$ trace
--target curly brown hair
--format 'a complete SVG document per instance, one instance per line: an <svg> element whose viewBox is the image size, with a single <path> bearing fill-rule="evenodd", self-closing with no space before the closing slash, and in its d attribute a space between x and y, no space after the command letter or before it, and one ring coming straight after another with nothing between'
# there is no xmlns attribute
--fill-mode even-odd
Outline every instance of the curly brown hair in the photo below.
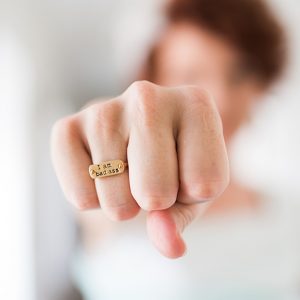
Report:
<svg viewBox="0 0 300 300"><path fill-rule="evenodd" d="M220 35L237 48L244 58L244 63L254 74L260 81L263 86L267 87L279 78L282 74L285 68L287 59L287 47L285 31L277 18L265 1L261 0L172 0L166 8L166 15L170 24L176 23L182 21L187 21L200 26L216 34ZM144 76L147 80L155 81L155 60L157 47L154 47L151 51L147 61Z"/></svg>

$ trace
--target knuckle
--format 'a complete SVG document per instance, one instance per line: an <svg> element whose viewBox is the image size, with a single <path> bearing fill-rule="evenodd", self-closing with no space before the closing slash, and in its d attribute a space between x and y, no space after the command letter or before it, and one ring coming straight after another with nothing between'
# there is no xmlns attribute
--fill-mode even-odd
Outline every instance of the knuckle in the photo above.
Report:
<svg viewBox="0 0 300 300"><path fill-rule="evenodd" d="M117 113L119 109L119 105L117 102L113 101L105 101L107 102L102 102L102 103L98 105L98 109L96 111L96 117L100 120L109 120L112 118L114 118Z"/></svg>
<svg viewBox="0 0 300 300"><path fill-rule="evenodd" d="M213 104L213 97L209 91L203 88L195 86L187 86L185 87L188 94L190 95L191 101L193 101L197 103L201 103L202 105L206 105L210 108Z"/></svg>
<svg viewBox="0 0 300 300"><path fill-rule="evenodd" d="M87 121L94 123L100 124L104 122L109 122L116 115L118 108L118 104L112 101L107 101L105 102L97 103L88 107L86 110L86 115Z"/></svg>
<svg viewBox="0 0 300 300"><path fill-rule="evenodd" d="M215 181L200 180L195 183L189 183L184 185L184 192L191 198L197 202L199 201L200 202L214 199L218 197L225 189L227 185L227 183L223 181L219 180Z"/></svg>
<svg viewBox="0 0 300 300"><path fill-rule="evenodd" d="M145 196L138 198L139 200L139 204L142 209L146 211L161 210L166 209L170 207L175 203L176 199L176 197L172 196L168 197L166 196L160 197Z"/></svg>
<svg viewBox="0 0 300 300"><path fill-rule="evenodd" d="M99 201L97 195L93 193L95 192L89 192L87 189L83 188L72 193L68 195L71 197L67 197L68 200L70 204L74 206L76 210L82 211L90 209L98 208L99 206ZM67 192L64 193L67 195Z"/></svg>
<svg viewBox="0 0 300 300"><path fill-rule="evenodd" d="M80 211L82 211L87 210L92 208L90 204L91 203L85 202L80 202L82 201L78 202L72 203L75 208Z"/></svg>
<svg viewBox="0 0 300 300"><path fill-rule="evenodd" d="M119 126L119 120L121 112L121 108L119 104L115 101L107 101L105 102L99 103L92 105L86 109L86 113L85 117L86 121L87 132L98 135L100 134L103 138L107 137L111 137L112 134L118 130Z"/></svg>
<svg viewBox="0 0 300 300"><path fill-rule="evenodd" d="M216 113L218 111L217 110L213 96L210 94L208 90L194 86L187 86L186 88L185 86L187 96L189 100L189 105L193 110L196 109L198 113L198 110L205 112L212 112Z"/></svg>
<svg viewBox="0 0 300 300"><path fill-rule="evenodd" d="M131 219L136 216L136 215L138 212L138 207L137 205L135 206L134 206L126 203L115 206L112 206L102 205L102 207L105 211L106 214L109 218L110 219L114 221L122 221L126 220Z"/></svg>
<svg viewBox="0 0 300 300"><path fill-rule="evenodd" d="M149 93L151 93L155 88L155 84L145 80L140 80L142 81L136 81L131 84L128 89L128 91L131 95L132 96L138 96L138 97L146 95Z"/></svg>
<svg viewBox="0 0 300 300"><path fill-rule="evenodd" d="M195 216L192 210L190 207L182 204L180 204L176 207L173 208L176 210L176 214L178 217L177 219L180 224L178 224L181 231L194 220Z"/></svg>
<svg viewBox="0 0 300 300"><path fill-rule="evenodd" d="M96 208L99 207L99 204L97 200L86 200L86 198L82 199L78 198L75 200L70 201L71 203L77 210L82 211L83 211Z"/></svg>
<svg viewBox="0 0 300 300"><path fill-rule="evenodd" d="M135 112L137 123L147 127L151 127L156 121L158 117L159 109L159 102L157 96L157 90L154 84L146 81L140 81L133 83L129 89L130 93L131 106Z"/></svg>
<svg viewBox="0 0 300 300"><path fill-rule="evenodd" d="M61 141L65 141L69 142L73 138L76 133L77 135L77 119L73 116L69 116L56 121L54 124L51 131L51 139L54 144L56 143L60 143Z"/></svg>
<svg viewBox="0 0 300 300"><path fill-rule="evenodd" d="M214 134L221 133L223 129L222 121L215 102L213 96L205 89L193 86L187 86L187 91L189 100L187 109L187 113L191 115L195 116L195 113L202 121L203 129Z"/></svg>

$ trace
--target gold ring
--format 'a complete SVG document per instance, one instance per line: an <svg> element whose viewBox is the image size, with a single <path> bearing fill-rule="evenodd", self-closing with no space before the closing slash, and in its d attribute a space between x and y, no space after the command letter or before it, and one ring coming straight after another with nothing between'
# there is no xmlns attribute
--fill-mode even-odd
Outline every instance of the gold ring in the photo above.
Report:
<svg viewBox="0 0 300 300"><path fill-rule="evenodd" d="M102 162L98 164L94 164L89 166L89 171L90 177L94 179L104 177L112 176L117 175L123 173L128 165L127 163L122 161L123 160L112 160L108 161Z"/></svg>

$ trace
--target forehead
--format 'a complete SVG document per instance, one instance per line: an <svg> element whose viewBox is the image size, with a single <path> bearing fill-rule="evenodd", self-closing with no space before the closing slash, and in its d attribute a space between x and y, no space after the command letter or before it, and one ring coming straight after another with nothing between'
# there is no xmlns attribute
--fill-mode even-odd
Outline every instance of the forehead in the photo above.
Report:
<svg viewBox="0 0 300 300"><path fill-rule="evenodd" d="M235 48L221 36L198 26L187 22L181 22L181 23L169 25L164 34L159 47L159 57L166 62L171 61L174 63L185 62L187 63L192 61L215 62L219 63L226 62L233 62L239 55Z"/></svg>

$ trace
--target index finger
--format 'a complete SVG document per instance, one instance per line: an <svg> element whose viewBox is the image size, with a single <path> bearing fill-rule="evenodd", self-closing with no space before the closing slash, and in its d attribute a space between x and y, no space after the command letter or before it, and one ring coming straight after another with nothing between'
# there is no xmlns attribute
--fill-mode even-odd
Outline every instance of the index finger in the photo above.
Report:
<svg viewBox="0 0 300 300"><path fill-rule="evenodd" d="M229 166L226 148L223 133L222 122L213 99L206 91L197 87L187 87L181 91L183 95L182 100L186 102L181 112L177 138L179 167L180 187L178 201L184 203L194 203L209 200L218 197L224 190L227 186L229 181Z"/></svg>

